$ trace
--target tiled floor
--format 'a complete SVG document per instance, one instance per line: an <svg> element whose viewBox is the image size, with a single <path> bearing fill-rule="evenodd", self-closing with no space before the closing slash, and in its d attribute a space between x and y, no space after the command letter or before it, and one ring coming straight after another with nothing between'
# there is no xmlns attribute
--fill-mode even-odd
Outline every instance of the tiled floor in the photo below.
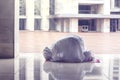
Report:
<svg viewBox="0 0 120 80"><path fill-rule="evenodd" d="M0 80L120 80L119 75L120 77L120 56L119 51L120 53L120 47L119 43L120 43L119 37L120 33L119 32L115 33L73 33L71 34L76 34L80 36L84 39L85 45L90 51L91 49L94 54L95 52L95 57L100 59L100 63L61 63L49 62L45 61L43 56L41 53L45 46L49 46L50 45L55 41L64 36L72 33L66 33L50 32L52 33L47 32L43 32L35 31L37 32L20 31L20 52L21 52L18 56L13 59L0 59Z"/></svg>
<svg viewBox="0 0 120 80"><path fill-rule="evenodd" d="M101 63L88 63L90 62L84 63L63 63L49 62L45 61L42 54L36 54L32 53L24 54L23 53L14 59L0 59L0 80L120 80L119 76L120 70L120 55L116 55L110 54L112 55L102 54L98 54L94 56L97 56L95 57L100 59Z"/></svg>
<svg viewBox="0 0 120 80"><path fill-rule="evenodd" d="M53 43L60 38L66 36L64 35L72 34L76 34L82 37L85 43L86 48L96 54L119 54L120 50L120 32L106 33L68 33L52 32L44 32L36 31L32 32L26 31L20 31L20 52L29 53L27 52L31 53L33 52L38 53L42 53L42 49L43 51L44 47L49 46Z"/></svg>

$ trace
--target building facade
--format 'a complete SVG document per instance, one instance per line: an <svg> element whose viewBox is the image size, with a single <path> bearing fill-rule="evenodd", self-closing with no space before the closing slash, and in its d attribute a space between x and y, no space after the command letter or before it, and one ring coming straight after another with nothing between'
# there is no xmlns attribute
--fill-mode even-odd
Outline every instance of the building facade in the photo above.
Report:
<svg viewBox="0 0 120 80"><path fill-rule="evenodd" d="M50 31L69 32L115 32L120 30L120 0L68 0L47 0L19 0L19 26L20 30L28 30L32 31L37 30Z"/></svg>

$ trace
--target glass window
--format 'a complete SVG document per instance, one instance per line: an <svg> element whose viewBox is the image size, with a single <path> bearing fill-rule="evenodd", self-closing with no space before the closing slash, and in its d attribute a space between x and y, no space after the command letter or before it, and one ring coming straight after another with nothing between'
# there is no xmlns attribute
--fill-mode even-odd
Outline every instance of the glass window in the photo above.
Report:
<svg viewBox="0 0 120 80"><path fill-rule="evenodd" d="M50 25L49 30L56 30L56 26L55 28L56 24L56 19L49 19L49 27Z"/></svg>
<svg viewBox="0 0 120 80"><path fill-rule="evenodd" d="M54 14L55 8L55 0L50 0L50 7L49 11L50 15L54 15L55 13Z"/></svg>
<svg viewBox="0 0 120 80"><path fill-rule="evenodd" d="M88 14L91 13L91 6L87 5L79 5L79 13L84 13Z"/></svg>
<svg viewBox="0 0 120 80"><path fill-rule="evenodd" d="M40 30L41 24L41 19L35 19L34 22L34 30Z"/></svg>
<svg viewBox="0 0 120 80"><path fill-rule="evenodd" d="M119 80L119 78L117 77L113 77L113 80Z"/></svg>
<svg viewBox="0 0 120 80"><path fill-rule="evenodd" d="M19 30L25 30L26 26L26 19L19 19Z"/></svg>
<svg viewBox="0 0 120 80"><path fill-rule="evenodd" d="M119 7L120 9L120 0L115 0L115 7Z"/></svg>
<svg viewBox="0 0 120 80"><path fill-rule="evenodd" d="M34 5L34 15L40 15L40 0L35 0Z"/></svg>
<svg viewBox="0 0 120 80"><path fill-rule="evenodd" d="M24 0L20 0L19 5L20 3L19 10L19 15L26 15L26 1Z"/></svg>

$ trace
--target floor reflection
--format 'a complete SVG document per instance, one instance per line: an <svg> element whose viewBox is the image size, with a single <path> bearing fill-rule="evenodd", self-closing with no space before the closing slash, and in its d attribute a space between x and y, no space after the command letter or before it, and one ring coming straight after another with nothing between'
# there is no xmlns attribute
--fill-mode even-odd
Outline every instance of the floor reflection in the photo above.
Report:
<svg viewBox="0 0 120 80"><path fill-rule="evenodd" d="M0 80L14 80L14 59L0 59Z"/></svg>
<svg viewBox="0 0 120 80"><path fill-rule="evenodd" d="M92 63L61 63L49 62L45 62L44 65L44 71L48 73L49 79L50 80L83 80L84 77L87 72L91 72L94 66L94 64Z"/></svg>
<svg viewBox="0 0 120 80"><path fill-rule="evenodd" d="M15 80L41 80L41 61L40 56L30 55L23 55L25 56L20 56L15 59L15 66L14 64L15 68L15 72L16 72L15 76Z"/></svg>
<svg viewBox="0 0 120 80"><path fill-rule="evenodd" d="M14 59L0 59L0 80L120 80L119 75L120 77L120 59L119 55L97 55L101 61L101 63L63 63L49 62L45 61L41 54L36 54L38 55L27 54L23 55L23 54Z"/></svg>

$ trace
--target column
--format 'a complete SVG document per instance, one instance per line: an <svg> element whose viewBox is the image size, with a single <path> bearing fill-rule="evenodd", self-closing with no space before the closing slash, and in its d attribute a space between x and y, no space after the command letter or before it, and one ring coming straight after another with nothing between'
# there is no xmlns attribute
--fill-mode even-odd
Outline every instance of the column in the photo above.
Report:
<svg viewBox="0 0 120 80"><path fill-rule="evenodd" d="M27 25L26 29L32 31L34 31L34 0L26 0L26 15L27 19L26 23L27 21Z"/></svg>
<svg viewBox="0 0 120 80"><path fill-rule="evenodd" d="M110 0L106 1L108 0L104 0L103 10L103 14L106 15L110 15Z"/></svg>
<svg viewBox="0 0 120 80"><path fill-rule="evenodd" d="M103 22L100 24L102 24L101 28L101 32L110 32L110 19L103 19ZM105 0L104 0L103 11L103 15L110 15L110 0L109 1Z"/></svg>
<svg viewBox="0 0 120 80"><path fill-rule="evenodd" d="M64 32L64 19L61 19L61 32Z"/></svg>
<svg viewBox="0 0 120 80"><path fill-rule="evenodd" d="M60 32L61 32L61 23L62 19L57 19L56 24L56 30Z"/></svg>
<svg viewBox="0 0 120 80"><path fill-rule="evenodd" d="M41 29L45 31L48 31L49 29L49 0L41 0Z"/></svg>
<svg viewBox="0 0 120 80"><path fill-rule="evenodd" d="M101 28L101 32L110 32L110 19L103 19Z"/></svg>
<svg viewBox="0 0 120 80"><path fill-rule="evenodd" d="M14 58L14 0L0 0L0 58Z"/></svg>
<svg viewBox="0 0 120 80"><path fill-rule="evenodd" d="M110 2L111 6L111 9L114 9L115 0L111 0L111 4Z"/></svg>
<svg viewBox="0 0 120 80"><path fill-rule="evenodd" d="M15 5L14 3L15 7L15 11L14 20L15 18L14 23L14 27L15 25L14 30L14 54L16 58L19 54L19 1L17 0L15 0Z"/></svg>
<svg viewBox="0 0 120 80"><path fill-rule="evenodd" d="M69 32L69 19L64 19L64 32Z"/></svg>
<svg viewBox="0 0 120 80"><path fill-rule="evenodd" d="M26 58L26 68L25 66L26 70L26 80L34 80L34 72L33 74L34 70L34 61L33 63L34 59L34 58L30 56L33 56L35 55L31 55L27 57L29 58Z"/></svg>
<svg viewBox="0 0 120 80"><path fill-rule="evenodd" d="M102 20L103 19L97 19L96 24L96 31L99 32L101 31L101 28L102 24L101 26Z"/></svg>
<svg viewBox="0 0 120 80"><path fill-rule="evenodd" d="M120 19L118 19L118 30L120 30Z"/></svg>
<svg viewBox="0 0 120 80"><path fill-rule="evenodd" d="M78 32L78 19L70 19L70 32Z"/></svg>

